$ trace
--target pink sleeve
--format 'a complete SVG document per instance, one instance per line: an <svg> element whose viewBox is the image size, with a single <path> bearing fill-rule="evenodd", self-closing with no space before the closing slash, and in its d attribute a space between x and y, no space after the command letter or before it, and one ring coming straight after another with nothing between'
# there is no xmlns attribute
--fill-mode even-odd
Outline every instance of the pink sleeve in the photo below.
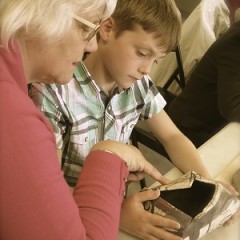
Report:
<svg viewBox="0 0 240 240"><path fill-rule="evenodd" d="M110 153L99 151L95 151L90 154L85 163L79 179L78 183L74 192L74 197L79 208L80 215L85 227L91 229L88 233L89 239L117 239L117 235L119 227L120 209L125 187L124 177L126 179L128 172L126 166L122 160L117 159L118 157Z"/></svg>
<svg viewBox="0 0 240 240"><path fill-rule="evenodd" d="M76 240L94 239L99 240L112 240L117 238L120 210L124 185L123 178L127 176L128 172L127 168L121 159L114 155L106 152L92 152L87 159L73 197L64 179L57 160L54 138L46 121L43 117L35 108L30 100L14 89L14 86L7 87L1 84L0 103L0 120L1 124L0 139L0 239L15 240L24 240L28 239L41 240L45 239L50 240Z"/></svg>

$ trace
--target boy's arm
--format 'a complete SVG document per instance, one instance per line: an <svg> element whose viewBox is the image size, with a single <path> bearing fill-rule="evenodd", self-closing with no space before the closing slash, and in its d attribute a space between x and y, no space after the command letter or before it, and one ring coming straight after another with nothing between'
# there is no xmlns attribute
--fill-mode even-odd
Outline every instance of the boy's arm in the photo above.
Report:
<svg viewBox="0 0 240 240"><path fill-rule="evenodd" d="M56 149L57 151L57 155L60 166L62 165L62 150L60 149Z"/></svg>
<svg viewBox="0 0 240 240"><path fill-rule="evenodd" d="M195 147L189 139L184 135L180 131L175 125L165 111L161 109L161 112L155 115L151 118L146 121L148 125L153 133L164 147L168 154L173 164L185 173L191 170L195 171L205 177L209 179L211 177L204 165Z"/></svg>

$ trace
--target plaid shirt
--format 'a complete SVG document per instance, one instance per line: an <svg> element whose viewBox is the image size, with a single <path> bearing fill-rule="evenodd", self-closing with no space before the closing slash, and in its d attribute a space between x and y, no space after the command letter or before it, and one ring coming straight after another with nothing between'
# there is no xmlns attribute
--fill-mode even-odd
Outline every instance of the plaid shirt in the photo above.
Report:
<svg viewBox="0 0 240 240"><path fill-rule="evenodd" d="M127 143L130 137L132 131L137 121L150 118L164 107L166 103L147 75L141 80L136 81L128 90L120 90L116 87L111 98L97 85L83 63L79 63L74 73L74 77L68 84L64 85L53 84L49 85L39 84L32 84L29 93L36 105L45 115L49 120L55 133L57 148L62 150L62 165L67 182L72 186L76 184L82 165L92 146L100 141L109 139L122 142Z"/></svg>

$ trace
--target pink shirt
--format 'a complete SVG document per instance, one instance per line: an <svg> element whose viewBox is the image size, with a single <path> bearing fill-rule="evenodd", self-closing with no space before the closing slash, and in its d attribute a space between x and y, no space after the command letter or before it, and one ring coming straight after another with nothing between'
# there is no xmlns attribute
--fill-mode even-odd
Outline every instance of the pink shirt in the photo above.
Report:
<svg viewBox="0 0 240 240"><path fill-rule="evenodd" d="M27 94L27 85L24 74L22 61L19 49L16 44L9 52L0 47L0 236L1 240L31 239L38 240L85 239L110 240L117 239L121 204L125 187L123 179L128 176L128 171L123 161L115 155L106 152L94 151L88 157L84 166L73 197L69 190L59 166L57 159L55 141L50 127L46 119L36 108Z"/></svg>

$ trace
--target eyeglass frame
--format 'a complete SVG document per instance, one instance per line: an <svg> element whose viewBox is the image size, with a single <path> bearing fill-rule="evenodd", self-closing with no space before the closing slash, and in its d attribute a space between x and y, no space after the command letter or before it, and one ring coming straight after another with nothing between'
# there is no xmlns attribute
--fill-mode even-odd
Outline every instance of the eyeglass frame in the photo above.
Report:
<svg viewBox="0 0 240 240"><path fill-rule="evenodd" d="M86 39L86 41L90 41L97 33L101 25L99 24L95 25L97 24L94 24L87 20L82 18L81 17L74 14L73 13L73 18L78 21L91 28L92 28L92 31L91 31Z"/></svg>

